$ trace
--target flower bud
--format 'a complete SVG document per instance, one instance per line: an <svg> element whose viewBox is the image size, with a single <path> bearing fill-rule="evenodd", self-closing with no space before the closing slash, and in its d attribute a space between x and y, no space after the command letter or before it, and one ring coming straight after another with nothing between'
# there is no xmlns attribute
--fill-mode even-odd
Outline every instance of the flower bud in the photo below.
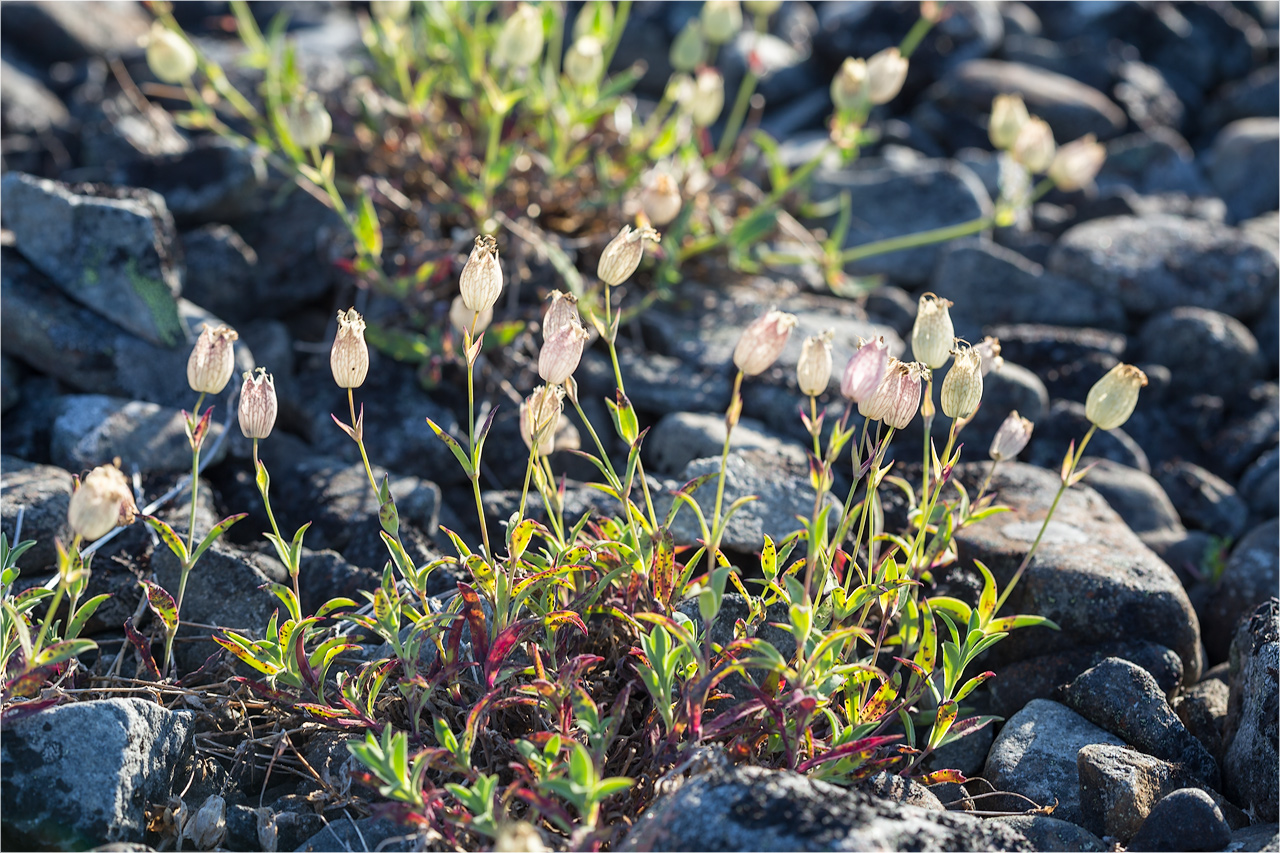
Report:
<svg viewBox="0 0 1280 853"><path fill-rule="evenodd" d="M603 48L598 39L591 35L584 35L576 40L565 55L564 62L564 72L576 86L583 87L598 82L604 70Z"/></svg>
<svg viewBox="0 0 1280 853"><path fill-rule="evenodd" d="M940 401L943 414L954 420L961 420L969 417L976 412L981 401L983 386L981 369L982 357L976 350L966 344L958 347L953 351L954 361L942 384L940 392Z"/></svg>
<svg viewBox="0 0 1280 853"><path fill-rule="evenodd" d="M117 526L127 526L134 521L137 511L132 492L124 475L114 464L96 467L75 487L68 506L68 523L74 533L91 542L105 535Z"/></svg>
<svg viewBox="0 0 1280 853"><path fill-rule="evenodd" d="M719 117L723 108L725 95L723 77L717 69L705 67L698 70L695 80L695 94L691 113L694 124L699 127L710 127Z"/></svg>
<svg viewBox="0 0 1280 853"><path fill-rule="evenodd" d="M1106 160L1106 148L1098 142L1093 134L1088 134L1061 147L1057 152L1048 170L1048 175L1060 190L1069 192L1079 190L1091 184Z"/></svg>
<svg viewBox="0 0 1280 853"><path fill-rule="evenodd" d="M869 420L881 420L886 425L898 429L904 428L912 420L920 403L921 381L926 367L918 362L904 363L891 356L883 379L873 394L858 404L859 413Z"/></svg>
<svg viewBox="0 0 1280 853"><path fill-rule="evenodd" d="M520 431L525 444L539 456L549 455L554 450L554 436L563 408L564 388L559 385L543 385L538 387L520 404ZM538 443L535 450L535 438Z"/></svg>
<svg viewBox="0 0 1280 853"><path fill-rule="evenodd" d="M870 341L861 343L860 347L847 364L841 379L841 394L850 401L860 403L873 395L880 385L889 367L890 357L883 336Z"/></svg>
<svg viewBox="0 0 1280 853"><path fill-rule="evenodd" d="M551 293L551 304L544 315L542 326L542 333L544 342L549 340L562 329L581 325L580 316L577 307L577 298L573 295L556 290Z"/></svg>
<svg viewBox="0 0 1280 853"><path fill-rule="evenodd" d="M187 377L190 386L194 391L217 395L224 389L234 371L234 343L238 338L238 333L224 325L216 328L204 324L203 329L189 357L187 368Z"/></svg>
<svg viewBox="0 0 1280 853"><path fill-rule="evenodd" d="M528 68L537 62L542 53L544 38L542 16L538 9L527 3L520 3L510 17L505 21L496 41L492 56L495 66L502 68Z"/></svg>
<svg viewBox="0 0 1280 853"><path fill-rule="evenodd" d="M560 385L571 376L579 364L589 333L576 320L555 330L554 334L547 338L539 354L539 376L550 385Z"/></svg>
<svg viewBox="0 0 1280 853"><path fill-rule="evenodd" d="M1011 149L1011 154L1015 160L1033 174L1044 173L1051 165L1055 155L1056 147L1050 126L1044 120L1033 116L1021 129Z"/></svg>
<svg viewBox="0 0 1280 853"><path fill-rule="evenodd" d="M549 853L549 849L543 842L541 835L533 825L526 821L505 822L499 826L493 849L494 853Z"/></svg>
<svg viewBox="0 0 1280 853"><path fill-rule="evenodd" d="M354 307L345 312L337 311L338 329L332 346L330 359L332 374L339 388L359 388L365 381L369 366L369 353L364 337L365 323Z"/></svg>
<svg viewBox="0 0 1280 853"><path fill-rule="evenodd" d="M669 79L665 88L663 97L670 102L677 105L683 111L688 111L696 96L696 88L692 77L686 73L675 73Z"/></svg>
<svg viewBox="0 0 1280 853"><path fill-rule="evenodd" d="M669 60L673 69L678 72L691 72L703 63L706 55L706 44L702 31L701 25L697 19L691 19L675 38L670 49Z"/></svg>
<svg viewBox="0 0 1280 853"><path fill-rule="evenodd" d="M991 459L998 462L1015 458L1025 447L1031 436L1034 425L1031 421L1021 416L1015 409L1006 418L997 431L990 446L989 453Z"/></svg>
<svg viewBox="0 0 1280 853"><path fill-rule="evenodd" d="M988 128L989 137L994 147L1000 150L1007 150L1012 147L1022 129L1031 118L1021 96L1013 94L1000 94L993 99Z"/></svg>
<svg viewBox="0 0 1280 853"><path fill-rule="evenodd" d="M190 839L197 850L214 850L220 846L226 835L225 802L223 798L217 795L212 795L207 798L202 806L188 821L183 831L183 836Z"/></svg>
<svg viewBox="0 0 1280 853"><path fill-rule="evenodd" d="M872 104L885 104L897 96L902 88L907 76L909 61L903 57L898 47L889 47L873 55L866 63L866 76L868 96Z"/></svg>
<svg viewBox="0 0 1280 853"><path fill-rule="evenodd" d="M149 68L156 77L163 82L171 84L179 84L188 81L196 71L198 64L197 56L192 46L185 38L158 22L154 22L150 31L142 40L146 48L146 60Z"/></svg>
<svg viewBox="0 0 1280 853"><path fill-rule="evenodd" d="M572 35L575 40L585 35L607 34L612 32L615 18L612 4L607 2L600 2L587 5L580 9L574 20Z"/></svg>
<svg viewBox="0 0 1280 853"><path fill-rule="evenodd" d="M781 8L782 0L744 0L743 5L751 15L769 17Z"/></svg>
<svg viewBox="0 0 1280 853"><path fill-rule="evenodd" d="M252 439L265 439L270 435L277 417L278 405L272 376L266 373L265 368L258 367L256 377L248 372L244 373L238 412L239 425L245 437Z"/></svg>
<svg viewBox="0 0 1280 853"><path fill-rule="evenodd" d="M809 396L816 396L826 392L833 366L832 347L833 330L826 330L819 335L806 337L802 345L802 350L797 366L797 383L802 393Z"/></svg>
<svg viewBox="0 0 1280 853"><path fill-rule="evenodd" d="M612 286L620 284L631 276L637 268L643 255L645 241L659 242L661 237L653 228L646 226L634 230L628 225L624 225L618 235L607 245L602 254L598 266L597 274L601 281Z"/></svg>
<svg viewBox="0 0 1280 853"><path fill-rule="evenodd" d="M661 227L666 225L675 219L682 207L682 197L676 180L666 170L655 168L650 171L644 180L640 194L640 204L646 216L653 225Z"/></svg>
<svg viewBox="0 0 1280 853"><path fill-rule="evenodd" d="M700 16L705 39L712 44L723 44L731 40L742 28L743 20L739 0L704 0Z"/></svg>
<svg viewBox="0 0 1280 853"><path fill-rule="evenodd" d="M285 111L285 125L290 136L294 143L304 149L310 149L322 145L328 141L332 132L332 120L316 93L308 92L301 101L296 101L288 106Z"/></svg>
<svg viewBox="0 0 1280 853"><path fill-rule="evenodd" d="M845 110L863 107L868 101L868 69L866 60L847 57L832 80L830 92L832 100L838 109Z"/></svg>
<svg viewBox="0 0 1280 853"><path fill-rule="evenodd" d="M744 330L735 348L733 359L735 366L747 376L757 376L772 365L783 352L791 331L798 321L794 315L771 308Z"/></svg>
<svg viewBox="0 0 1280 853"><path fill-rule="evenodd" d="M1100 429L1111 430L1123 425L1130 417L1136 405L1140 388L1147 386L1147 378L1143 371L1133 365L1121 363L1115 366L1089 390L1086 401L1086 418Z"/></svg>
<svg viewBox="0 0 1280 853"><path fill-rule="evenodd" d="M465 305L473 311L482 312L492 309L502 290L503 282L496 241L491 235L481 234L476 237L473 249L460 275L460 289Z"/></svg>
<svg viewBox="0 0 1280 853"><path fill-rule="evenodd" d="M493 312L491 308L478 313L466 306L460 293L451 302L449 313L449 322L458 333L468 332L475 338L480 336L491 323L493 318Z"/></svg>
<svg viewBox="0 0 1280 853"><path fill-rule="evenodd" d="M930 292L924 294L919 298L917 315L912 332L912 352L915 359L932 369L937 369L946 364L954 344L954 326L948 310L953 303Z"/></svg>
<svg viewBox="0 0 1280 853"><path fill-rule="evenodd" d="M986 336L983 341L972 348L981 358L981 373L984 377L993 370L998 371L1003 367L1004 361L1000 354L1001 346L998 337Z"/></svg>
<svg viewBox="0 0 1280 853"><path fill-rule="evenodd" d="M370 0L370 10L374 18L379 21L400 22L408 19L411 12L411 0Z"/></svg>

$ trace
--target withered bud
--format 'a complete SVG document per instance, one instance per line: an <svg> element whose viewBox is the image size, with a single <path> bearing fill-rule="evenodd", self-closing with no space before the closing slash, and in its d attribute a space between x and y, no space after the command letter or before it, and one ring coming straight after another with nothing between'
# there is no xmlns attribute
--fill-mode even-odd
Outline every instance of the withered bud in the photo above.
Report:
<svg viewBox="0 0 1280 853"><path fill-rule="evenodd" d="M797 383L802 393L809 396L816 396L826 392L833 366L832 349L833 330L827 330L818 335L808 337L803 341L801 353L797 366Z"/></svg>
<svg viewBox="0 0 1280 853"><path fill-rule="evenodd" d="M127 526L133 522L138 512L129 484L123 473L114 465L104 465L93 469L82 481L75 485L68 507L68 524L75 533L87 541L93 541L105 535L117 526Z"/></svg>
<svg viewBox="0 0 1280 853"><path fill-rule="evenodd" d="M187 365L187 376L190 387L197 392L219 394L225 387L234 371L234 343L238 338L238 333L224 325L214 328L204 323L202 331L189 357Z"/></svg>
<svg viewBox="0 0 1280 853"><path fill-rule="evenodd" d="M932 369L938 369L946 364L954 344L954 325L949 313L949 308L953 303L930 292L924 294L919 298L917 315L912 332L912 351L915 359Z"/></svg>
<svg viewBox="0 0 1280 853"><path fill-rule="evenodd" d="M610 286L619 285L630 277L638 267L644 252L645 241L659 242L661 237L653 228L646 226L633 230L630 225L624 225L620 232L605 248L598 265L597 274L601 281Z"/></svg>
<svg viewBox="0 0 1280 853"><path fill-rule="evenodd" d="M364 335L366 324L354 307L344 311L337 311L338 329L332 346L330 359L332 374L339 388L358 388L364 383L369 369L369 354Z"/></svg>
<svg viewBox="0 0 1280 853"><path fill-rule="evenodd" d="M771 308L744 330L735 348L733 359L734 365L747 376L757 376L772 365L782 353L791 332L798 322L794 315Z"/></svg>
<svg viewBox="0 0 1280 853"><path fill-rule="evenodd" d="M492 309L502 291L503 281L496 240L490 235L482 234L476 237L473 249L460 275L460 289L465 305L473 311L482 312Z"/></svg>
<svg viewBox="0 0 1280 853"><path fill-rule="evenodd" d="M220 846L226 835L225 800L217 795L211 795L188 821L183 831L183 836L190 839L197 850L205 851L214 850Z"/></svg>
<svg viewBox="0 0 1280 853"><path fill-rule="evenodd" d="M1145 373L1134 365L1119 363L1103 376L1089 391L1086 400L1086 418L1100 429L1109 430L1119 427L1127 421L1136 407L1140 389L1146 386L1148 381Z"/></svg>
<svg viewBox="0 0 1280 853"><path fill-rule="evenodd" d="M243 434L249 439L265 439L271 434L277 415L278 405L272 376L266 373L265 368L258 367L256 377L248 372L244 373L238 412L239 424Z"/></svg>
<svg viewBox="0 0 1280 853"><path fill-rule="evenodd" d="M1034 424L1014 410L1006 418L997 431L991 443L989 450L990 458L998 462L1015 458L1025 447L1029 441L1033 430Z"/></svg>
<svg viewBox="0 0 1280 853"><path fill-rule="evenodd" d="M954 362L943 381L940 392L940 402L944 415L955 420L961 420L969 417L975 413L981 401L983 389L981 368L982 358L976 350L966 344L959 344L953 352Z"/></svg>
<svg viewBox="0 0 1280 853"><path fill-rule="evenodd" d="M520 404L520 431L525 444L539 456L549 455L553 451L555 431L563 410L564 388L558 385L540 385Z"/></svg>
<svg viewBox="0 0 1280 853"><path fill-rule="evenodd" d="M991 336L985 336L983 340L972 348L981 358L981 374L985 376L992 371L1000 371L1004 364L1004 360L1001 356L1002 347L998 338Z"/></svg>

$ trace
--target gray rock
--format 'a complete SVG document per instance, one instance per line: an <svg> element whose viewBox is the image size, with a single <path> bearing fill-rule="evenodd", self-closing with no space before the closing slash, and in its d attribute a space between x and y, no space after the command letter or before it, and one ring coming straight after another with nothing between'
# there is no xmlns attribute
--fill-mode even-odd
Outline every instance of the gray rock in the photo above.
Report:
<svg viewBox="0 0 1280 853"><path fill-rule="evenodd" d="M985 240L966 240L946 245L940 252L931 283L931 290L955 303L951 311L957 335L975 343L980 340L983 328L1000 324L1041 323L1120 330L1126 327L1124 308L1115 296L1093 291L1082 291L1077 283L1056 275L1045 273L1044 268L1013 251Z"/></svg>
<svg viewBox="0 0 1280 853"><path fill-rule="evenodd" d="M1017 629L991 651L996 658L1009 662L1079 647L1112 642L1148 641L1174 650L1183 662L1185 677L1191 681L1199 679L1199 629L1195 613L1175 574L1140 541L1101 496L1081 483L1064 493L1033 561L1008 600L1008 613L1037 613L1054 621L1062 630L1042 628ZM960 531L955 539L961 565L977 559L989 567L1003 590L1034 540L1061 481L1056 473L1017 462L1001 464L990 484L999 502L1013 511ZM953 475L974 489L986 473L986 465L959 465Z"/></svg>
<svg viewBox="0 0 1280 853"><path fill-rule="evenodd" d="M1143 217L1115 217L1086 222L1067 231L1050 252L1047 268L1103 293L1118 297L1130 315L1145 316L1171 305L1196 306L1215 310L1243 319L1262 309L1277 286L1277 256L1236 229L1223 225L1168 216Z"/></svg>
<svg viewBox="0 0 1280 853"><path fill-rule="evenodd" d="M277 850L294 850L325 830L328 825L324 816L317 813L309 807L304 811L300 809L279 811L275 809L278 803L268 807L272 812L277 835ZM229 804L226 810L226 836L222 845L225 850L254 850L261 849L258 832L259 822L257 809L249 805ZM343 849L339 846L333 849Z"/></svg>
<svg viewBox="0 0 1280 853"><path fill-rule="evenodd" d="M1087 417L1084 403L1073 400L1054 399L1042 420L1037 421L1030 442L1020 457L1025 461L1037 466L1056 470L1060 468L1063 456L1071 441L1079 442L1092 425ZM1096 431L1087 448L1090 454L1145 473L1150 473L1151 465L1147 454L1135 439L1122 426L1108 431ZM1143 408L1144 402L1140 395L1138 405L1139 411ZM1096 374L1099 378L1105 371Z"/></svg>
<svg viewBox="0 0 1280 853"><path fill-rule="evenodd" d="M1075 712L1058 703L1036 698L1004 724L991 749L983 775L997 790L1022 795L1043 806L1057 804L1053 814L1064 820L1080 824L1081 816L1080 786L1075 757L1082 748L1097 744L1124 745L1122 740L1089 722ZM1024 810L1030 807L1024 799L998 798L1012 810Z"/></svg>
<svg viewBox="0 0 1280 853"><path fill-rule="evenodd" d="M845 236L844 248L849 249L875 241L957 224L989 215L992 210L991 200L980 180L970 169L952 160L924 160L908 163L880 159L863 161L853 168L839 171L819 170L815 175L814 196L817 201L848 192L855 211L877 211L874 217L855 216ZM871 256L846 265L845 270L855 275L885 275L894 283L923 284L932 276L942 249L935 245Z"/></svg>
<svg viewBox="0 0 1280 853"><path fill-rule="evenodd" d="M1238 492L1249 508L1251 514L1257 517L1276 516L1280 511L1280 447L1274 447L1257 459L1242 475L1238 488Z"/></svg>
<svg viewBox="0 0 1280 853"><path fill-rule="evenodd" d="M18 404L22 398L21 384L22 370L18 363L6 356L0 356L0 412L7 412Z"/></svg>
<svg viewBox="0 0 1280 853"><path fill-rule="evenodd" d="M75 187L12 172L0 181L5 226L13 231L17 249L71 297L150 343L169 347L179 344L184 336L175 301L181 292L182 266L176 255L176 231L162 197L152 192L87 185Z"/></svg>
<svg viewBox="0 0 1280 853"><path fill-rule="evenodd" d="M21 538L37 542L17 562L26 571L38 572L57 564L56 540L71 542L72 534L66 518L73 484L70 472L55 466L34 464L9 456L0 457L0 470L4 474L0 488L0 526L13 544L18 512L23 512Z"/></svg>
<svg viewBox="0 0 1280 853"><path fill-rule="evenodd" d="M1153 477L1138 470L1104 459L1086 457L1081 459L1081 465L1093 465L1086 478L1088 485L1100 494L1134 532L1146 540L1148 536L1182 531L1182 527L1177 511L1160 485Z"/></svg>
<svg viewBox="0 0 1280 853"><path fill-rule="evenodd" d="M1156 478L1178 511L1180 517L1187 526L1205 530L1216 536L1234 538L1244 532L1249 510L1229 483L1204 468L1185 461L1165 462L1155 473Z"/></svg>
<svg viewBox="0 0 1280 853"><path fill-rule="evenodd" d="M257 255L235 230L225 224L211 224L182 234L181 238L187 267L184 294L189 300L211 312L236 323L253 317L257 307L253 285L256 281ZM273 365L272 372L280 370Z"/></svg>
<svg viewBox="0 0 1280 853"><path fill-rule="evenodd" d="M1276 446L1280 435L1280 391L1275 382L1260 382L1252 388L1244 399L1237 397L1232 407L1234 416L1218 431L1202 439L1203 443L1213 448L1212 463L1216 471L1234 477L1265 452Z"/></svg>
<svg viewBox="0 0 1280 853"><path fill-rule="evenodd" d="M1278 110L1277 105L1280 101L1280 71L1273 65L1268 64L1254 70L1247 77L1229 82L1216 92L1213 99L1207 103L1200 119L1202 126L1209 128L1217 128L1239 119L1257 116L1277 116Z"/></svg>
<svg viewBox="0 0 1280 853"><path fill-rule="evenodd" d="M134 53L138 51L137 39L148 31L150 20L144 11L126 0L108 0L108 2L72 2L57 4L22 2L7 4L2 17L3 27L12 33L39 33L39 38L22 40L22 49L49 63Z"/></svg>
<svg viewBox="0 0 1280 853"><path fill-rule="evenodd" d="M1002 367L984 375L982 402L973 418L958 435L957 441L965 443L965 459L982 458L986 453L998 429L1011 411L1016 410L1022 416L1037 424L1042 422L1049 407L1049 394L1043 382L1033 371L1006 359ZM919 444L923 441L923 425L915 418L894 442L904 441ZM946 421L939 406L939 414L932 433L940 447L945 443ZM935 372L935 406L939 402L941 384L945 377L945 369Z"/></svg>
<svg viewBox="0 0 1280 853"><path fill-rule="evenodd" d="M1276 210L1280 203L1280 167L1274 154L1280 141L1280 118L1272 117L1243 118L1226 126L1216 137L1209 155L1208 171L1215 191L1226 201L1232 222L1248 219L1264 212Z"/></svg>
<svg viewBox="0 0 1280 853"><path fill-rule="evenodd" d="M338 272L334 262L348 256L351 237L337 213L306 192L295 190L282 199L276 200L257 217L239 230L258 258L254 291L260 299L255 306L260 317L286 318L301 306L322 298L334 283Z"/></svg>
<svg viewBox="0 0 1280 853"><path fill-rule="evenodd" d="M946 811L938 797L928 788L914 780L884 771L881 771L860 782L857 787L861 790L892 801L934 811Z"/></svg>
<svg viewBox="0 0 1280 853"><path fill-rule="evenodd" d="M0 294L5 309L0 315L0 345L4 353L80 391L148 401L177 408L194 406L196 396L187 383L186 366L191 349L204 324L221 325L220 319L180 298L176 306L187 344L172 349L147 342L109 322L64 295L16 253L7 248L0 251ZM253 369L253 356L242 342L236 346L236 373Z"/></svg>
<svg viewBox="0 0 1280 853"><path fill-rule="evenodd" d="M1161 127L1115 139L1107 144L1107 158L1095 181L1101 195L1120 189L1128 189L1145 196L1166 193L1176 193L1192 197L1209 194L1208 186L1190 144L1172 128Z"/></svg>
<svg viewBox="0 0 1280 853"><path fill-rule="evenodd" d="M1223 750L1223 733L1228 712L1229 688L1224 681L1214 678L1207 678L1185 690L1171 701L1171 706L1189 732L1198 739L1215 758L1220 758Z"/></svg>
<svg viewBox="0 0 1280 853"><path fill-rule="evenodd" d="M1268 303L1256 320L1252 328L1262 354L1272 375L1275 375L1280 357L1280 290L1272 294ZM1280 233L1280 216L1273 214L1263 218L1269 227L1267 234ZM1280 256L1280 238L1271 244ZM1250 223L1241 223L1251 234L1259 234L1257 230L1247 228ZM1259 220L1249 220L1254 223Z"/></svg>
<svg viewBox="0 0 1280 853"><path fill-rule="evenodd" d="M1263 365L1256 339L1244 324L1232 317L1212 310L1190 307L1180 307L1154 316L1143 325L1138 337L1144 359L1170 367L1172 374L1171 390L1176 395L1213 394L1227 398L1244 391L1262 377Z"/></svg>
<svg viewBox="0 0 1280 853"><path fill-rule="evenodd" d="M1204 578L1212 575L1214 561L1218 559L1225 541L1203 531L1188 531L1179 524L1177 529L1155 533L1139 534L1144 543L1173 569L1185 587L1190 590ZM1203 623L1202 601L1193 600ZM1207 627L1201 630L1207 632Z"/></svg>
<svg viewBox="0 0 1280 853"><path fill-rule="evenodd" d="M0 98L4 99L0 112L5 130L11 133L36 134L47 133L54 130L67 130L72 124L71 116L63 102L36 77L7 61L1 61L0 66Z"/></svg>
<svg viewBox="0 0 1280 853"><path fill-rule="evenodd" d="M1138 61L1122 61L1115 69L1116 82L1113 91L1114 98L1125 110L1134 124L1145 131L1163 127L1181 127L1185 113L1185 107L1174 90L1159 69Z"/></svg>
<svg viewBox="0 0 1280 853"><path fill-rule="evenodd" d="M674 412L724 412L728 405L731 393L732 379L723 369L693 368L681 359L657 352L639 353L620 346L618 356L628 398L638 410L660 416ZM616 385L608 355L592 350L585 353L576 376L584 394L612 400Z"/></svg>
<svg viewBox="0 0 1280 853"><path fill-rule="evenodd" d="M1231 826L1237 828L1248 824L1249 818L1194 777L1177 766L1126 747L1107 744L1094 744L1082 748L1077 755L1083 826L1098 836L1112 836L1125 843L1137 833L1158 801L1172 792L1185 788L1197 788L1206 792L1222 812Z"/></svg>
<svg viewBox="0 0 1280 853"><path fill-rule="evenodd" d="M1274 823L1277 819L1278 799L1277 767L1280 761L1277 749L1280 696L1277 673L1280 669L1280 600L1273 598L1258 607L1249 620L1240 626L1231 647L1231 691L1224 740L1228 743L1223 761L1224 789L1232 800L1246 807L1254 819Z"/></svg>
<svg viewBox="0 0 1280 853"><path fill-rule="evenodd" d="M1125 128L1126 120L1123 111L1102 93L1091 87L1061 74L1024 64L985 59L975 59L961 64L927 91L925 97L944 114L964 117L987 116L995 95L1003 93L1020 94L1031 112L1051 124L1056 140L1066 142L1091 133L1104 140L1117 135Z"/></svg>
<svg viewBox="0 0 1280 853"><path fill-rule="evenodd" d="M32 845L31 849L84 849L104 843L142 840L146 824L144 810L148 803L164 802L173 790L175 770L190 750L195 714L189 711L170 711L153 702L138 698L117 698L106 700L71 702L7 724L0 755L4 778L0 786L5 814L6 844Z"/></svg>
<svg viewBox="0 0 1280 853"><path fill-rule="evenodd" d="M726 430L725 418L721 415L682 412L665 415L650 431L643 446L644 457L656 474L678 475L695 459L718 456L722 452ZM805 449L775 434L761 423L750 418L742 418L734 428L731 438L731 451L757 449L786 460L786 466L793 468L807 466Z"/></svg>
<svg viewBox="0 0 1280 853"><path fill-rule="evenodd" d="M702 850L731 851L901 849L928 851L958 849L1029 850L1023 837L1006 827L987 824L976 818L953 812L934 811L894 802L855 790L847 790L794 773L754 767L720 768L694 777L673 793L662 796L641 816L620 846L620 850Z"/></svg>
<svg viewBox="0 0 1280 853"><path fill-rule="evenodd" d="M1142 668L1122 659L1108 658L1076 678L1062 692L1062 702L1093 723L1120 737L1128 744L1146 753L1181 766L1215 789L1221 785L1217 763L1209 751L1184 726L1167 702L1163 692L1153 677Z"/></svg>
<svg viewBox="0 0 1280 853"><path fill-rule="evenodd" d="M1280 520L1274 518L1253 528L1237 544L1228 559L1219 582L1209 598L1205 610L1204 638L1211 660L1226 660L1232 640L1241 621L1275 593L1280 581Z"/></svg>
<svg viewBox="0 0 1280 853"><path fill-rule="evenodd" d="M1227 849L1244 853L1252 853L1256 851L1275 851L1280 850L1280 826L1274 823L1260 824L1239 829L1232 833L1230 845Z"/></svg>
<svg viewBox="0 0 1280 853"><path fill-rule="evenodd" d="M259 190L266 182L265 152L255 147L242 148L220 138L206 139L182 146L180 150L133 158L108 171L110 182L130 186L144 187L159 193L179 225L187 226L211 222L238 221L261 208ZM258 299L269 300L271 294L259 292ZM194 265L188 260L188 270Z"/></svg>
<svg viewBox="0 0 1280 853"><path fill-rule="evenodd" d="M1127 337L1119 332L1088 328L1075 328L1044 324L1000 324L988 327L985 333L996 337L1001 341L1003 359L1028 367L1043 379L1052 399L1083 400L1092 384L1119 361L1127 346Z"/></svg>
<svg viewBox="0 0 1280 853"><path fill-rule="evenodd" d="M186 419L183 412L151 403L98 395L66 395L61 399L51 438L51 453L55 463L70 470L91 468L120 457L122 470L131 471L135 468L145 473L168 473L189 471L192 463L191 449L186 432ZM208 454L223 431L221 420L226 412L214 410L204 448L210 464L216 464L225 454L225 443L219 446L217 455Z"/></svg>
<svg viewBox="0 0 1280 853"><path fill-rule="evenodd" d="M1202 790L1192 788L1175 791L1165 796L1157 803L1127 847L1128 851L1220 851L1231 841L1231 831L1221 811L1210 796Z"/></svg>
<svg viewBox="0 0 1280 853"><path fill-rule="evenodd" d="M417 850L421 840L412 830L386 818L369 817L354 821L348 817L334 821L296 848L299 853L303 851L324 851L368 849L392 852Z"/></svg>
<svg viewBox="0 0 1280 853"><path fill-rule="evenodd" d="M1015 815L990 818L989 822L1005 825L1023 835L1034 851L1060 851L1064 853L1098 853L1111 850L1100 838L1071 822L1045 815Z"/></svg>

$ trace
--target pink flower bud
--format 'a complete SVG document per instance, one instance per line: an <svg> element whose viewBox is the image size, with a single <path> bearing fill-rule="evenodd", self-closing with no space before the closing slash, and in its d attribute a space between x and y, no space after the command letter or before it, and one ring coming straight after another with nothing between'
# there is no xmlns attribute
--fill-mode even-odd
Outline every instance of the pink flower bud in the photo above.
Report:
<svg viewBox="0 0 1280 853"><path fill-rule="evenodd" d="M567 327L581 325L580 316L577 307L577 298L573 295L556 290L551 293L551 304L544 315L542 327L543 341L548 341L560 330Z"/></svg>
<svg viewBox="0 0 1280 853"><path fill-rule="evenodd" d="M364 338L365 322L354 307L345 312L337 311L338 329L331 350L331 370L336 383L341 388L356 388L362 385L367 375L369 366L369 352Z"/></svg>
<svg viewBox="0 0 1280 853"><path fill-rule="evenodd" d="M500 294L503 286L502 273L499 261L496 241L492 236L483 234L476 237L473 249L460 275L460 289L464 302L472 311L483 312L492 309Z"/></svg>
<svg viewBox="0 0 1280 853"><path fill-rule="evenodd" d="M206 323L190 355L187 367L187 376L190 387L197 392L219 394L225 387L234 371L234 351L233 344L238 338L238 333L224 325L214 328Z"/></svg>
<svg viewBox="0 0 1280 853"><path fill-rule="evenodd" d="M870 420L880 420L890 427L901 429L909 424L919 407L921 392L921 380L927 367L917 362L905 363L891 357L883 380L872 395L859 403L859 414Z"/></svg>
<svg viewBox="0 0 1280 853"><path fill-rule="evenodd" d="M252 439L265 439L271 434L277 416L278 406L273 377L265 372L265 368L259 367L255 376L246 371L244 374L238 413L239 424L244 435Z"/></svg>
<svg viewBox="0 0 1280 853"><path fill-rule="evenodd" d="M606 246L598 264L597 274L601 281L610 286L619 285L634 273L642 258L646 241L659 242L661 237L653 228L646 226L634 230L628 225L624 225L618 235Z"/></svg>
<svg viewBox="0 0 1280 853"><path fill-rule="evenodd" d="M1015 409L1006 418L999 428L990 445L989 454L994 461L1002 461L1015 458L1025 447L1029 441L1034 425L1031 421L1021 416Z"/></svg>
<svg viewBox="0 0 1280 853"><path fill-rule="evenodd" d="M842 376L840 388L842 396L855 403L860 403L875 393L886 373L890 359L883 337L879 337L868 342L864 342L848 362Z"/></svg>
<svg viewBox="0 0 1280 853"><path fill-rule="evenodd" d="M735 366L747 376L759 375L776 361L785 347L791 331L799 320L793 315L771 308L744 330L734 352L733 359Z"/></svg>
<svg viewBox="0 0 1280 853"><path fill-rule="evenodd" d="M93 541L105 535L117 526L126 526L132 523L137 513L132 491L123 473L114 465L104 465L93 469L74 489L68 508L68 523L72 530L86 540Z"/></svg>
<svg viewBox="0 0 1280 853"><path fill-rule="evenodd" d="M801 355L797 365L797 381L801 392L809 396L816 396L826 392L832 369L831 343L834 332L828 329L819 335L807 337L803 343Z"/></svg>
<svg viewBox="0 0 1280 853"><path fill-rule="evenodd" d="M589 333L574 319L569 323L559 328L545 341L539 356L539 374L544 381L551 385L559 385L567 380L576 369L580 361Z"/></svg>

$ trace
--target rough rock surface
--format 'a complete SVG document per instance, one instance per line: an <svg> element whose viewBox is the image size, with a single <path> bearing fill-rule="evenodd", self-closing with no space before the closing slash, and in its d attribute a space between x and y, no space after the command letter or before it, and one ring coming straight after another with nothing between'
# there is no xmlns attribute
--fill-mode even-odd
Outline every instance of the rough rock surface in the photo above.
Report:
<svg viewBox="0 0 1280 853"><path fill-rule="evenodd" d="M1257 608L1249 620L1241 625L1232 644L1231 663L1231 692L1225 738L1228 744L1223 761L1224 792L1262 821L1273 822L1277 821L1278 799L1277 765L1280 761L1277 748L1280 693L1277 674L1280 669L1280 600L1273 598Z"/></svg>
<svg viewBox="0 0 1280 853"><path fill-rule="evenodd" d="M1165 796L1157 803L1127 847L1128 851L1220 851L1231 841L1231 830L1221 811L1210 796L1202 790L1192 788L1177 790Z"/></svg>

